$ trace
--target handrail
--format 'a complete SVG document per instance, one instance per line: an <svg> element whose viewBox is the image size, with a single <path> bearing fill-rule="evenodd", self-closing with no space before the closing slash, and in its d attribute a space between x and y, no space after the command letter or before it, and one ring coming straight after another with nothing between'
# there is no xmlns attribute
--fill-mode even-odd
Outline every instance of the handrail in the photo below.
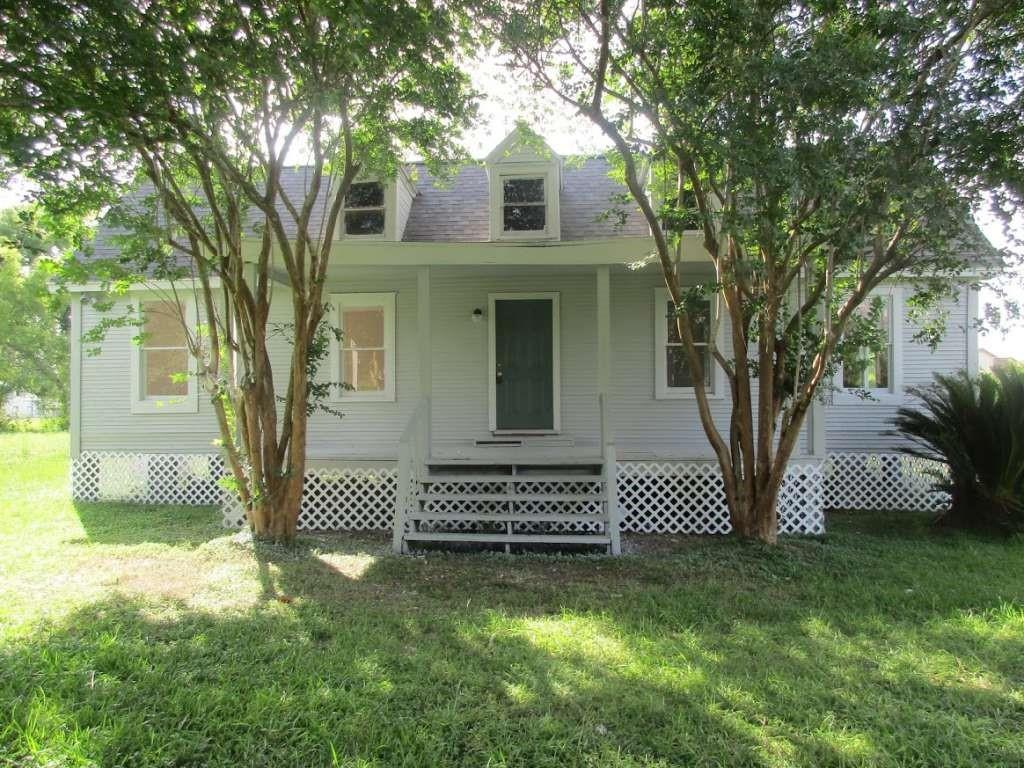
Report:
<svg viewBox="0 0 1024 768"><path fill-rule="evenodd" d="M605 393L599 393L598 397L600 428L600 440L602 448L613 443L613 438L608 418L606 397Z"/></svg>
<svg viewBox="0 0 1024 768"><path fill-rule="evenodd" d="M418 481L422 470L429 458L430 444L430 398L424 396L416 405L405 428L400 436L398 448L398 482L395 500L395 516L393 536L393 551L400 554L404 548L403 540L407 513L410 507L414 485Z"/></svg>

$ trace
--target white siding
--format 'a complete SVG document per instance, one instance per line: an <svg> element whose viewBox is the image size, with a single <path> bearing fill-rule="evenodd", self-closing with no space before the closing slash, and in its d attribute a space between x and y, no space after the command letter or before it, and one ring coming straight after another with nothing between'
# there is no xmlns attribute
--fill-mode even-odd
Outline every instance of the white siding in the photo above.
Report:
<svg viewBox="0 0 1024 768"><path fill-rule="evenodd" d="M395 207L396 223L395 240L402 240L409 217L415 193L414 188L411 183L407 183L400 173L396 181L396 200Z"/></svg>
<svg viewBox="0 0 1024 768"><path fill-rule="evenodd" d="M588 441L598 440L596 271L592 268L524 269L483 267L431 267L433 437L436 443L488 439L488 322L471 319L474 308L486 310L488 293L557 291L560 295L561 389L562 432L565 437ZM614 272L611 277L612 343L609 413L621 459L664 458L712 458L693 400L657 400L654 396L654 289L661 284L660 271ZM361 268L344 271L329 282L324 293L395 292L397 340L396 400L392 402L336 402L344 418L322 413L313 415L309 429L310 460L394 460L398 441L419 399L420 344L418 339L415 270L395 268ZM187 452L209 450L217 434L211 406L201 393L198 414L131 414L129 407L129 359L133 330L123 329L110 332L99 357L83 357L82 450L117 450L147 452ZM277 385L283 393L291 347L284 337L270 341ZM285 288L275 291L272 321L291 323L291 308ZM723 430L727 427L729 400L725 397L712 401L717 421ZM86 310L86 330L95 322L94 314Z"/></svg>
<svg viewBox="0 0 1024 768"><path fill-rule="evenodd" d="M943 302L943 308L948 314L945 334L934 352L928 345L912 340L918 329L903 318L896 318L897 323L902 321L902 380L904 396L908 387L931 384L935 372L951 373L968 367L968 332L973 333L969 326L967 292L965 287L959 292L958 300L950 299ZM900 438L886 433L892 430L891 420L902 403L912 403L914 398L906 396L896 402L861 400L826 405L826 449L831 452L855 451L876 452L893 450L901 443Z"/></svg>
<svg viewBox="0 0 1024 768"><path fill-rule="evenodd" d="M125 451L170 453L179 452L207 452L213 450L212 443L217 436L215 417L208 397L200 392L197 413L159 413L131 414L132 379L131 374L131 356L135 350L131 339L139 332L135 327L109 329L98 355L89 354L89 345L81 358L81 448L85 451ZM91 305L83 302L83 332L87 332L98 324L102 316Z"/></svg>

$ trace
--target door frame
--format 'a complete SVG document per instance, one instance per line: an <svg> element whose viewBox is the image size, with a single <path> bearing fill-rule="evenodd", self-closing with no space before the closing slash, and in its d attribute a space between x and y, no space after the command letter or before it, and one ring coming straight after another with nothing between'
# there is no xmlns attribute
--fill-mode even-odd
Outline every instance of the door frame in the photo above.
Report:
<svg viewBox="0 0 1024 768"><path fill-rule="evenodd" d="M561 388L560 355L560 292L500 292L488 294L488 406L489 430L494 434L548 435L561 433L561 413L560 396ZM529 300L546 299L552 302L552 380L553 428L527 430L521 429L503 430L497 428L496 409L496 347L495 304L497 300Z"/></svg>

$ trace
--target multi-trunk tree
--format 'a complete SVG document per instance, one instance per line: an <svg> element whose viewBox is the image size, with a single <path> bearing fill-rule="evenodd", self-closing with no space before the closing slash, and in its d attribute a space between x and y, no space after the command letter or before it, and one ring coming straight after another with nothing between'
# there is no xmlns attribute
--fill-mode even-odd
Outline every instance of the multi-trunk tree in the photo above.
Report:
<svg viewBox="0 0 1024 768"><path fill-rule="evenodd" d="M414 149L436 166L457 158L456 142L474 109L466 78L455 63L468 27L459 7L426 3L328 2L122 2L95 0L76 4L41 0L0 10L0 149L7 171L16 170L35 181L52 207L112 205L110 219L124 229L119 257L88 265L114 285L142 284L161 291L165 304L184 324L197 375L216 411L224 454L256 535L285 541L294 537L303 484L308 419L323 385L310 377L325 344L325 287L345 196L359 177L388 178L404 154ZM291 352L284 387L275 385L268 340L275 330L270 311L274 300L289 302ZM303 184L283 184L288 168L301 163ZM143 182L143 192L117 204L123 192ZM285 278L288 289L273 291L274 275ZM190 313L203 319L197 326L184 323Z"/></svg>
<svg viewBox="0 0 1024 768"><path fill-rule="evenodd" d="M880 344L872 293L888 281L904 281L915 288L909 303L920 313L965 280L986 258L969 213L987 200L1006 214L1018 210L1024 190L1024 140L1021 127L1024 38L1020 4L1001 0L952 0L948 2L769 2L573 0L524 0L497 4L490 9L491 28L516 68L601 128L613 145L623 179L651 227L703 427L721 468L733 528L740 536L776 540L778 491L809 411L844 355L852 365L855 350ZM714 421L704 374L705 361L695 341L707 296L712 297L730 331L724 345L711 344L710 364L721 368L733 406L727 424ZM696 230L715 277L700 286L684 285L678 275L680 244L686 230Z"/></svg>

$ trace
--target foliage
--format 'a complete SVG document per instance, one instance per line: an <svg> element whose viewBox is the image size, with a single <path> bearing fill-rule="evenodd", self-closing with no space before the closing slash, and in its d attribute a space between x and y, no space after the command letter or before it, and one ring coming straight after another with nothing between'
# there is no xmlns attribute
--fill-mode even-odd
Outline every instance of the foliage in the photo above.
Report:
<svg viewBox="0 0 1024 768"><path fill-rule="evenodd" d="M211 509L69 502L66 437L53 435L0 435L0 762L19 765L188 766L501 766L651 768L658 766L784 766L795 768L1018 765L1024 762L1024 657L1019 646L1024 629L1024 541L935 534L921 515L832 515L825 539L787 539L777 550L720 539L663 538L660 551L620 558L472 555L390 556L383 535L304 536L292 551L237 546Z"/></svg>
<svg viewBox="0 0 1024 768"><path fill-rule="evenodd" d="M132 286L173 283L161 293L185 317L185 304L195 301L203 330L187 329L188 345L217 416L223 449L251 523L261 537L292 539L302 491L311 387L309 354L323 317L323 294L345 194L358 177L390 179L405 154L418 152L434 170L461 157L457 139L474 112L467 79L455 61L469 29L461 4L269 1L245 4L188 0L174 4L93 0L70 7L59 0L43 0L0 10L4 55L0 59L0 169L18 169L40 187L52 210L109 207L106 226L116 235L117 256L82 264L120 296ZM278 392L267 344L274 282L287 282L294 342L282 388ZM302 184L284 179L300 164ZM68 272L68 279L82 279L80 270ZM113 322L132 322L124 313Z"/></svg>
<svg viewBox="0 0 1024 768"><path fill-rule="evenodd" d="M934 385L913 390L921 402L912 407L900 407L894 422L899 432L911 440L911 447L903 449L909 454L942 461L948 468L948 474L940 477L937 483L951 495L951 508L943 519L950 526L994 530L1006 532L1024 531L1024 366L1013 363L973 378L964 372L955 375L937 375Z"/></svg>
<svg viewBox="0 0 1024 768"><path fill-rule="evenodd" d="M668 2L520 0L492 4L489 25L515 68L601 128L614 145L619 173L651 228L667 288L678 309L679 332L693 375L700 419L723 472L734 531L772 541L777 531L776 499L786 464L797 444L808 412L840 362L851 350L883 344L860 312L874 289L896 279L914 288L909 303L922 312L998 261L971 222L970 211L990 201L1007 217L1020 208L1024 192L1024 71L1024 18L1018 2L811 2L725 3L715 0ZM715 291L732 331L725 346L712 349L713 364L722 369L734 405L727 429L713 420L678 263L699 245L715 272L704 288ZM922 334L935 341L935 323Z"/></svg>
<svg viewBox="0 0 1024 768"><path fill-rule="evenodd" d="M55 274L65 246L55 235L44 214L37 209L6 209L0 213L0 404L11 394L17 392L33 394L44 400L57 403L62 411L66 408L68 383L68 304L66 295L58 291L51 292L49 282Z"/></svg>

